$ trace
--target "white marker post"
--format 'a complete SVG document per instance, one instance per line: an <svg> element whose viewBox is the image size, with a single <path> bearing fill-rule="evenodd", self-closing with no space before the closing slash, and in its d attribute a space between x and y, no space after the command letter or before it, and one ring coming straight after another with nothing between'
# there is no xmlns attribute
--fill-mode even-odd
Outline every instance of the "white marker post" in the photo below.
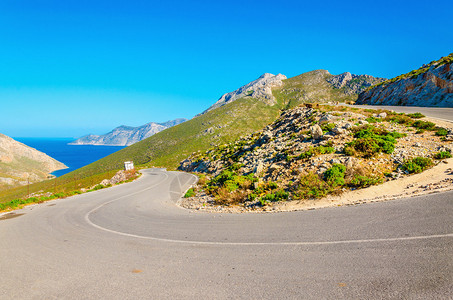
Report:
<svg viewBox="0 0 453 300"><path fill-rule="evenodd" d="M132 170L134 169L134 165L132 161L128 161L124 162L124 167L125 171Z"/></svg>

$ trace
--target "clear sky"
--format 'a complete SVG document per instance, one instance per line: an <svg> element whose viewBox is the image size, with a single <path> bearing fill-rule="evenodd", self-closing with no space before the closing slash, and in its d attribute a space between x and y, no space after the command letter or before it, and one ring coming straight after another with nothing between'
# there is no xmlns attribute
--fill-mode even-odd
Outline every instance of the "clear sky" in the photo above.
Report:
<svg viewBox="0 0 453 300"><path fill-rule="evenodd" d="M427 1L261 1L234 0L224 1L172 0L160 1L32 0L0 0L0 133L15 137L78 137L89 133L102 134L120 125L138 126L152 121L161 122L180 117L190 118L207 108L223 94L232 91L266 73L282 73L289 77L316 69L328 69L333 75L345 72L391 78L453 52L453 40L451 0Z"/></svg>

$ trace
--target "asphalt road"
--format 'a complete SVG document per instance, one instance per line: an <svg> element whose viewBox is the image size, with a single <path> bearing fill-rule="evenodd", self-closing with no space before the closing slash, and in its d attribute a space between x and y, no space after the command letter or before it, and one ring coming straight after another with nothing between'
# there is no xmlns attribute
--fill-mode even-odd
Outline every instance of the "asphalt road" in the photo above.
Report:
<svg viewBox="0 0 453 300"><path fill-rule="evenodd" d="M421 112L428 117L431 117L451 121L453 121L453 108L428 107L403 106L383 106L361 105L353 105L353 107L368 108L372 108L393 110L397 112L410 113Z"/></svg>
<svg viewBox="0 0 453 300"><path fill-rule="evenodd" d="M214 214L193 212L177 207L175 203L182 193L195 179L192 175L150 168L137 181L107 189L28 207L9 215L0 216L0 270L1 278L0 299L205 299L238 299L451 299L453 294L453 192L378 203L286 213L242 214Z"/></svg>

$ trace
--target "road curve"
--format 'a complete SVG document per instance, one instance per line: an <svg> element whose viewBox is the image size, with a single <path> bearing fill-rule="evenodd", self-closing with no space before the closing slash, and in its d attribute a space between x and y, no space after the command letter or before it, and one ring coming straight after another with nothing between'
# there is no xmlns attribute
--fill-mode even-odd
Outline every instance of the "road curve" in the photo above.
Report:
<svg viewBox="0 0 453 300"><path fill-rule="evenodd" d="M160 298L209 299L252 298L333 299L449 299L453 293L453 192L378 203L295 212L248 214L213 214L189 211L174 205L181 195L196 179L190 174L149 168L137 181L90 193L28 207L14 213L0 217L0 268L2 276L0 299L148 299Z"/></svg>

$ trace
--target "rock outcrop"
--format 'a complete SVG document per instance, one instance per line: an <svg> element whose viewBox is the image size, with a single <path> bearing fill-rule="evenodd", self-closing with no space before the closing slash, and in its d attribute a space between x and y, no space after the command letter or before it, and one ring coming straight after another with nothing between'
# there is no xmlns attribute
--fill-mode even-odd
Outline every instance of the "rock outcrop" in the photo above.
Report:
<svg viewBox="0 0 453 300"><path fill-rule="evenodd" d="M25 145L5 135L0 134L0 188L27 184L28 182L32 183L45 180L51 172L58 170L68 168L64 164L35 149Z"/></svg>
<svg viewBox="0 0 453 300"><path fill-rule="evenodd" d="M344 93L348 95L358 94L362 92L366 89L371 86L385 81L385 78L381 78L375 77L368 75L357 75L346 72L338 75L334 75L326 80L331 83L334 88L339 89L343 89Z"/></svg>
<svg viewBox="0 0 453 300"><path fill-rule="evenodd" d="M76 140L76 141L69 143L72 145L97 145L120 146L128 146L147 138L159 132L168 128L179 124L188 120L182 118L173 120L163 123L157 123L151 122L139 127L123 126L118 127L114 129L110 132L106 134L102 135L87 135Z"/></svg>
<svg viewBox="0 0 453 300"><path fill-rule="evenodd" d="M203 113L219 107L236 100L244 97L249 96L256 99L261 100L271 105L275 103L275 99L272 93L272 88L279 87L283 85L283 80L287 79L286 76L281 74L275 75L269 73L265 73L255 80L247 84L232 92L222 95L218 101L204 112Z"/></svg>
<svg viewBox="0 0 453 300"><path fill-rule="evenodd" d="M405 74L384 82L369 89L360 94L356 104L383 105L423 106L453 107L453 54L450 55L433 62L409 73Z"/></svg>

